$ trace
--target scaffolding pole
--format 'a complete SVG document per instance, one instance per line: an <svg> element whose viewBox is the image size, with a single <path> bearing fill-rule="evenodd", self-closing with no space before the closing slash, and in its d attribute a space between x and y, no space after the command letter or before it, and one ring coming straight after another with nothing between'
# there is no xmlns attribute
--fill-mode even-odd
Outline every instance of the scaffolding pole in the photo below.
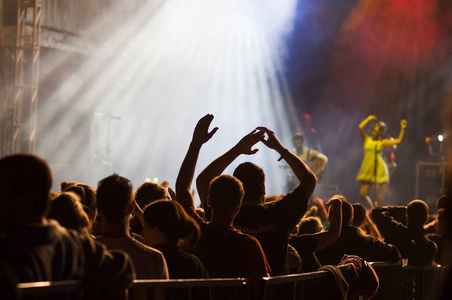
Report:
<svg viewBox="0 0 452 300"><path fill-rule="evenodd" d="M2 156L9 154L24 152L34 153L36 149L37 129L38 90L39 82L40 35L41 25L41 0L17 0L16 46L11 56L13 67L11 76L7 79L13 81L6 87L10 89L7 93L4 126L4 132L2 150Z"/></svg>

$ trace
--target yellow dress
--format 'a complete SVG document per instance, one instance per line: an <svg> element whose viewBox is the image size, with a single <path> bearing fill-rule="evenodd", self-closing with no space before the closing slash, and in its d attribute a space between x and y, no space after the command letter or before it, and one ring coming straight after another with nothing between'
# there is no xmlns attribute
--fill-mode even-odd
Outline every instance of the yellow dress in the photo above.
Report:
<svg viewBox="0 0 452 300"><path fill-rule="evenodd" d="M364 156L359 173L357 177L357 181L364 181L382 183L389 181L388 170L387 166L384 160L381 156L381 150L383 149L381 140L373 140L370 136L366 136L364 143ZM375 176L375 162L377 162L376 171L376 179Z"/></svg>

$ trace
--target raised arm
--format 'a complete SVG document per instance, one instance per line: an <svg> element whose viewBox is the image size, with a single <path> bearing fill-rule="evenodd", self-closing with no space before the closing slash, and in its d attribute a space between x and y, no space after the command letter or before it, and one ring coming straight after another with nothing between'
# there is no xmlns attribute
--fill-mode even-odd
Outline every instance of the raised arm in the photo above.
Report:
<svg viewBox="0 0 452 300"><path fill-rule="evenodd" d="M327 221L328 221L328 213L325 207L323 199L317 197L313 200L314 206L315 204L318 208L318 214L317 214L322 220L322 222Z"/></svg>
<svg viewBox="0 0 452 300"><path fill-rule="evenodd" d="M133 214L137 216L142 226L144 227L143 211L142 209L134 199L133 201Z"/></svg>
<svg viewBox="0 0 452 300"><path fill-rule="evenodd" d="M315 251L317 251L325 248L335 241L339 238L341 232L342 222L342 200L335 198L329 200L327 204L331 205L330 206L330 211L331 217L330 222L330 226L328 230L324 232L317 233L318 237L317 247Z"/></svg>
<svg viewBox="0 0 452 300"><path fill-rule="evenodd" d="M253 146L261 140L265 132L255 129L244 137L233 147L228 151L216 159L205 168L198 176L196 180L197 190L202 203L205 205L205 202L207 198L209 185L212 180L217 176L221 175L224 170L239 156L242 154L251 155L256 153L259 149L253 149Z"/></svg>
<svg viewBox="0 0 452 300"><path fill-rule="evenodd" d="M359 124L359 128L360 134L364 141L367 136L367 135L364 129L368 122L372 120L376 120L378 118L374 115L370 115Z"/></svg>
<svg viewBox="0 0 452 300"><path fill-rule="evenodd" d="M406 206L384 206L382 207L377 207L372 210L370 215L377 228L381 235L385 238L394 234L397 227L401 226L402 224L406 224Z"/></svg>
<svg viewBox="0 0 452 300"><path fill-rule="evenodd" d="M407 125L407 121L405 120L401 120L400 125L401 128L400 129L399 137L396 139L391 139L393 140L388 139L384 139L382 142L382 146L385 147L401 143L403 139L405 129Z"/></svg>
<svg viewBox="0 0 452 300"><path fill-rule="evenodd" d="M216 127L209 132L209 127L214 117L212 114L208 114L199 120L195 128L192 140L179 172L176 182L176 188L177 200L185 209L194 207L193 195L190 191L191 184L193 179L194 173L200 150L203 144L207 142L215 133L219 129Z"/></svg>
<svg viewBox="0 0 452 300"><path fill-rule="evenodd" d="M309 200L313 193L317 183L317 179L313 171L301 160L295 155L282 145L276 136L273 131L265 127L258 127L257 129L261 130L266 133L267 138L263 137L262 142L268 147L278 152L281 156L287 163L295 175L302 185Z"/></svg>

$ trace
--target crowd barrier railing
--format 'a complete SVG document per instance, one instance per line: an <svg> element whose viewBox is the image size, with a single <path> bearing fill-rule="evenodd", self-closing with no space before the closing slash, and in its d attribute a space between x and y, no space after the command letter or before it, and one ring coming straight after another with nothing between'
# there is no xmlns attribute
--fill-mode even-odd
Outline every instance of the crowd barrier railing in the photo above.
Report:
<svg viewBox="0 0 452 300"><path fill-rule="evenodd" d="M249 286L246 279L242 278L214 278L212 279L191 279L169 280L134 280L133 286L129 289L131 300L146 298L147 300L151 295L154 299L158 298L168 300L176 300L180 299L195 300L199 299L232 300L248 300L251 296Z"/></svg>
<svg viewBox="0 0 452 300"><path fill-rule="evenodd" d="M205 299L222 300L237 299L241 300L254 299L246 279L240 278L223 278L219 279L192 279L170 280L135 280L133 284L121 299L131 300L148 299L162 299L166 300L185 299ZM410 266L404 266L400 263L394 264L382 262L370 262L379 278L379 289L373 299L414 299L418 300L433 299L440 293L443 287L443 283L450 271L450 267L437 267L417 268ZM263 300L277 299L306 299L319 300L328 299L327 271L316 271L316 272L263 278L264 284ZM17 293L20 299L26 300L57 299L64 299L73 300L86 299L81 281L63 281L61 282L43 282L23 283L17 284ZM351 270L350 265L338 267L347 281L351 280ZM348 299L358 299L359 295L353 293L349 290Z"/></svg>
<svg viewBox="0 0 452 300"><path fill-rule="evenodd" d="M387 300L396 299L407 299L405 293L406 288L403 281L403 268L402 263L373 262L369 262L374 269L379 279L379 287L377 292L373 299L389 299Z"/></svg>
<svg viewBox="0 0 452 300"><path fill-rule="evenodd" d="M412 286L413 287L410 291L416 300L422 300L439 299L439 295L443 290L445 281L450 272L450 267L432 267L418 268L411 266L405 266L403 272L404 278L404 282L408 287Z"/></svg>
<svg viewBox="0 0 452 300"><path fill-rule="evenodd" d="M325 287L329 287L328 278L328 271L323 270L314 272L298 274L294 274L281 276L264 277L265 283L264 300L291 299L303 299L318 300L329 299L329 290ZM351 265L344 265L339 267L338 267L347 282L351 279ZM348 299L355 299L353 295L349 295Z"/></svg>
<svg viewBox="0 0 452 300"><path fill-rule="evenodd" d="M441 266L418 268L409 265L404 267L401 262L395 264L383 262L372 262L371 264L379 277L380 285L377 293L373 299L392 299L396 300L403 299L414 299L418 300L429 299L435 299L441 292L445 281L450 271L450 267L441 267Z"/></svg>
<svg viewBox="0 0 452 300"><path fill-rule="evenodd" d="M52 282L48 281L39 282L19 283L17 286L16 295L9 295L9 298L27 299L40 299L46 300L53 299L65 299L76 300L81 299L82 293L82 285L81 281L75 280L71 280L69 281L56 281Z"/></svg>
<svg viewBox="0 0 452 300"><path fill-rule="evenodd" d="M206 299L219 300L247 300L251 298L249 286L246 279L242 278L214 278L212 279L148 280L135 280L129 289L125 292L108 293L108 297L114 297L115 299L138 300L144 299L149 300L177 300L181 299L194 300L202 300ZM50 282L43 282L21 283L17 285L17 294L19 299L26 300L47 300L51 299L60 300L69 300L94 299L101 300L107 296L102 292L90 290L88 294L84 289L81 281L62 281Z"/></svg>

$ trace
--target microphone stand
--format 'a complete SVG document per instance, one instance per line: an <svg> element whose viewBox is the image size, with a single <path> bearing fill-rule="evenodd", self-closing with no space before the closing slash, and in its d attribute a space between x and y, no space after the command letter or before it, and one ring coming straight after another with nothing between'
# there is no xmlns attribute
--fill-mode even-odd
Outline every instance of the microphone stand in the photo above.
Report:
<svg viewBox="0 0 452 300"><path fill-rule="evenodd" d="M378 153L377 149L378 143L376 143L375 146L375 151L374 168L374 195L376 200L377 198L377 202L378 204L377 193L377 171Z"/></svg>

